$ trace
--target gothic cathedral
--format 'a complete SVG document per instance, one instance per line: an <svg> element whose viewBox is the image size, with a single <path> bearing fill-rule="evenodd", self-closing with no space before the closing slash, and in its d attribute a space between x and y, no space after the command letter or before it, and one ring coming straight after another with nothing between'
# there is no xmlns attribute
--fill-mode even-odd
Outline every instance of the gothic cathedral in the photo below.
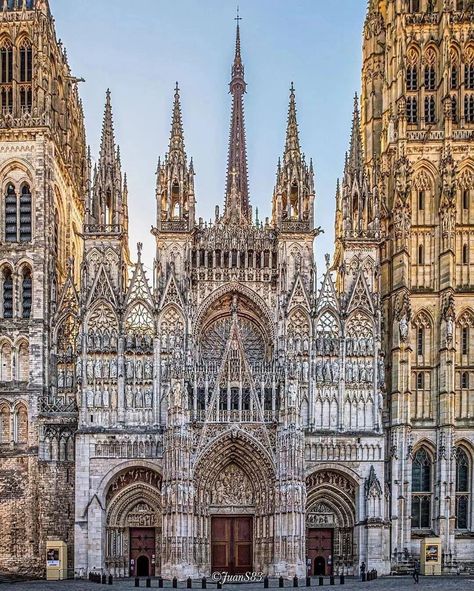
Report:
<svg viewBox="0 0 474 591"><path fill-rule="evenodd" d="M474 568L474 180L474 4L469 0L369 0L364 30L361 100L356 95L350 142L335 202L336 247L322 277L317 276L314 258L318 204L312 162L306 159L299 139L295 89L290 89L285 146L278 164L270 218L260 221L253 215L248 182L244 101L247 90L238 21L230 85L232 107L224 206L210 223L198 218L193 163L186 154L178 85L175 90L169 146L156 171L156 252L152 278L146 275L139 246L133 263L128 244L128 187L114 133L111 96L107 91L100 152L95 167L87 147L77 79L72 75L46 0L0 0L0 571L44 577L47 541L60 539L67 544L69 576L85 576L92 571L122 576L157 575L180 578L208 576L214 571L259 571L272 576L356 574L362 562L384 574L404 571L420 554L420 542L427 537L440 536L444 572Z"/></svg>

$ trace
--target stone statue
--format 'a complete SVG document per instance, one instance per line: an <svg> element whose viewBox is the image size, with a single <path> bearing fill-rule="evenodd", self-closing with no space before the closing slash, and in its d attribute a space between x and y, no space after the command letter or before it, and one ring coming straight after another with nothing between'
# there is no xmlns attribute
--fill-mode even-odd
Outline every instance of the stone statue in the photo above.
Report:
<svg viewBox="0 0 474 591"><path fill-rule="evenodd" d="M296 383L293 382L289 384L288 391L288 407L291 408L296 408L297 404L297 387Z"/></svg>
<svg viewBox="0 0 474 591"><path fill-rule="evenodd" d="M151 388L147 388L145 391L144 400L145 398L145 407L147 408L151 408L152 406L152 401L153 397L152 390Z"/></svg>
<svg viewBox="0 0 474 591"><path fill-rule="evenodd" d="M87 405L90 409L91 408L94 406L94 391L90 388L89 388L86 393Z"/></svg>
<svg viewBox="0 0 474 591"><path fill-rule="evenodd" d="M346 364L346 378L347 382L351 383L353 380L353 370L352 363L349 359Z"/></svg>
<svg viewBox="0 0 474 591"><path fill-rule="evenodd" d="M339 364L337 360L334 360L332 364L332 373L334 383L339 381L340 370L339 369Z"/></svg>
<svg viewBox="0 0 474 591"><path fill-rule="evenodd" d="M153 378L153 365L152 361L148 360L146 360L144 364L144 377L149 380Z"/></svg>
<svg viewBox="0 0 474 591"><path fill-rule="evenodd" d="M138 359L135 364L135 374L137 379L140 380L143 378L143 364L141 360L139 359Z"/></svg>
<svg viewBox="0 0 474 591"><path fill-rule="evenodd" d="M132 387L131 385L127 385L126 390L126 404L127 408L133 408L133 392Z"/></svg>
<svg viewBox="0 0 474 591"><path fill-rule="evenodd" d="M94 375L96 379L98 379L102 378L102 361L100 358L96 360L94 368Z"/></svg>
<svg viewBox="0 0 474 591"><path fill-rule="evenodd" d="M134 374L134 365L132 359L127 359L126 364L126 377L130 379L133 378Z"/></svg>
<svg viewBox="0 0 474 591"><path fill-rule="evenodd" d="M143 406L143 393L141 389L139 388L138 388L135 393L135 407L138 408L142 408Z"/></svg>
<svg viewBox="0 0 474 591"><path fill-rule="evenodd" d="M87 362L87 366L86 368L87 374L87 378L90 382L91 381L94 379L94 364L92 359L89 359Z"/></svg>
<svg viewBox="0 0 474 591"><path fill-rule="evenodd" d="M76 377L78 380L82 380L82 358L79 356L78 355L76 362L76 367L75 369L76 373Z"/></svg>
<svg viewBox="0 0 474 591"><path fill-rule="evenodd" d="M107 385L105 385L103 393L103 406L107 408L109 407L110 403L110 398L108 389Z"/></svg>
<svg viewBox="0 0 474 591"><path fill-rule="evenodd" d="M99 388L97 388L94 398L94 406L98 408L100 408L102 405L102 397L101 392Z"/></svg>
<svg viewBox="0 0 474 591"><path fill-rule="evenodd" d="M117 377L117 360L118 359L114 358L110 361L110 372L109 370L110 378L112 379L116 379Z"/></svg>

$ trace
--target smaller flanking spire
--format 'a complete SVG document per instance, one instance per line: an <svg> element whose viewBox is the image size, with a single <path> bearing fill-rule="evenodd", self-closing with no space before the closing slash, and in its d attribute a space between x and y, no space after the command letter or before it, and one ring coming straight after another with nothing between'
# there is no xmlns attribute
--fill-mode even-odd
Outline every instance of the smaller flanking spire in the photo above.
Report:
<svg viewBox="0 0 474 591"><path fill-rule="evenodd" d="M301 152L300 147L298 127L296 114L297 114L296 108L295 91L294 86L292 81L290 89L290 99L289 103L287 127L284 160L286 164L291 160L300 155Z"/></svg>
<svg viewBox="0 0 474 591"><path fill-rule="evenodd" d="M359 102L357 93L355 93L354 100L354 105L352 126L350 146L348 161L348 164L352 171L360 171L363 165L363 153L362 146L360 125Z"/></svg>
<svg viewBox="0 0 474 591"><path fill-rule="evenodd" d="M180 97L178 82L176 82L174 100L171 131L169 149L170 153L174 150L184 152L185 148L184 143L184 136L182 120Z"/></svg>

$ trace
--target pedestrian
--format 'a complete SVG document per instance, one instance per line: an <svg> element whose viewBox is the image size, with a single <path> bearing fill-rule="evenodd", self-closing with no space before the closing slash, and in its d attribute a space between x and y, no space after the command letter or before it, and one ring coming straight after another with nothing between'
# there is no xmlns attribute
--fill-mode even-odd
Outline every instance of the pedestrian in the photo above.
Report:
<svg viewBox="0 0 474 591"><path fill-rule="evenodd" d="M362 582L365 582L366 578L366 566L364 561L363 561L360 566L360 574Z"/></svg>
<svg viewBox="0 0 474 591"><path fill-rule="evenodd" d="M418 560L415 560L413 570L413 575L414 583L417 584L419 583L419 576L420 566Z"/></svg>

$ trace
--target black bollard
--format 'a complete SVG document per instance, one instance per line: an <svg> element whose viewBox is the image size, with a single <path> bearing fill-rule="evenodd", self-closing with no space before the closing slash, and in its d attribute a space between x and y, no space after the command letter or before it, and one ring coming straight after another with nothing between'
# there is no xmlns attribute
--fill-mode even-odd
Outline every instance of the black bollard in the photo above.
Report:
<svg viewBox="0 0 474 591"><path fill-rule="evenodd" d="M201 583L202 589L206 589L207 587L207 582L206 577L202 577Z"/></svg>
<svg viewBox="0 0 474 591"><path fill-rule="evenodd" d="M293 579L293 587L296 588L298 587L298 577L295 575Z"/></svg>
<svg viewBox="0 0 474 591"><path fill-rule="evenodd" d="M138 577L135 577L135 585L133 586L138 587L140 586L140 581Z"/></svg>
<svg viewBox="0 0 474 591"><path fill-rule="evenodd" d="M345 584L345 576L346 575L342 574L340 576L340 583L341 585Z"/></svg>
<svg viewBox="0 0 474 591"><path fill-rule="evenodd" d="M319 586L323 586L324 584L324 579L321 575L319 578Z"/></svg>
<svg viewBox="0 0 474 591"><path fill-rule="evenodd" d="M160 575L158 578L158 586L159 588L163 588L163 579Z"/></svg>
<svg viewBox="0 0 474 591"><path fill-rule="evenodd" d="M311 585L311 578L312 577L308 576L306 578L306 587L310 587Z"/></svg>
<svg viewBox="0 0 474 591"><path fill-rule="evenodd" d="M334 585L335 583L335 579L334 575L331 575L330 578L330 585Z"/></svg>
<svg viewBox="0 0 474 591"><path fill-rule="evenodd" d="M110 573L108 579L108 584L111 585L113 585L113 577Z"/></svg>
<svg viewBox="0 0 474 591"><path fill-rule="evenodd" d="M151 579L148 577L146 580L146 587L149 588L151 587Z"/></svg>
<svg viewBox="0 0 474 591"><path fill-rule="evenodd" d="M264 579L264 589L267 589L269 586L269 581L268 576L265 576Z"/></svg>
<svg viewBox="0 0 474 591"><path fill-rule="evenodd" d="M177 588L177 579L175 576L172 581L172 586L173 588Z"/></svg>
<svg viewBox="0 0 474 591"><path fill-rule="evenodd" d="M279 579L279 588L283 588L284 586L284 580L283 576L280 576Z"/></svg>
<svg viewBox="0 0 474 591"><path fill-rule="evenodd" d="M192 588L192 581L191 577L188 577L187 582L187 588L190 589Z"/></svg>
<svg viewBox="0 0 474 591"><path fill-rule="evenodd" d="M220 579L217 583L217 589L222 589L222 582Z"/></svg>
<svg viewBox="0 0 474 591"><path fill-rule="evenodd" d="M361 575L361 581L364 582L366 581L366 576L365 572L362 572Z"/></svg>
<svg viewBox="0 0 474 591"><path fill-rule="evenodd" d="M107 583L107 579L105 574L106 573L102 574L101 579L101 584L105 584Z"/></svg>

